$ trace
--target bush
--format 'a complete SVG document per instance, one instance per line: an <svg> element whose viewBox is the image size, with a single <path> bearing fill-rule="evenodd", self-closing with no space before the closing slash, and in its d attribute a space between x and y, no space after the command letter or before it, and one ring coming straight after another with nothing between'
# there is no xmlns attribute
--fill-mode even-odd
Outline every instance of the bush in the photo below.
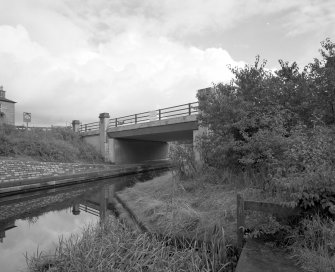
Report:
<svg viewBox="0 0 335 272"><path fill-rule="evenodd" d="M186 178L190 178L194 177L197 172L197 169L194 157L193 146L192 144L171 143L169 147L169 157L172 162L174 168L173 169L176 173L181 179Z"/></svg>
<svg viewBox="0 0 335 272"><path fill-rule="evenodd" d="M14 126L2 125L0 128L0 156L23 156L32 158L37 160L44 161L74 162L78 161L93 162L102 162L103 160L99 153L91 146L82 141L79 135L70 129L64 128L53 128L49 131L44 131L40 129L36 129L21 131L17 130Z"/></svg>
<svg viewBox="0 0 335 272"><path fill-rule="evenodd" d="M314 266L313 271L334 271L334 251L327 249L326 245L333 246L334 238L331 230L334 226L332 221L335 215L335 127L335 43L327 39L321 43L321 60L316 58L301 71L295 62L291 64L280 60L280 70L273 72L265 69L265 61L260 62L258 56L254 65L247 65L243 68L233 68L234 79L228 84L217 84L210 88L198 92L199 106L199 120L203 126L208 127L209 133L200 137L201 152L206 164L218 169L228 169L236 173L259 173L266 177L266 181L255 185L264 190L265 197L273 198L288 206L298 206L303 209L305 218L301 223L303 227L292 225L293 231L291 238L298 244L299 240L294 235L306 234L311 241L302 245L300 240L301 259L305 264L313 258L326 265ZM271 219L263 228L262 233L272 235L279 231L288 233L290 229ZM321 231L329 233L321 238L313 235Z"/></svg>

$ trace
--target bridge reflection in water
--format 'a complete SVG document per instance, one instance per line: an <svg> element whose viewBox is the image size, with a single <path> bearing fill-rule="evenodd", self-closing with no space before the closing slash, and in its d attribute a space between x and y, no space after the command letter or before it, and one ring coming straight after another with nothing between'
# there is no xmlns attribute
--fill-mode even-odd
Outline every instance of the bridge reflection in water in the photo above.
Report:
<svg viewBox="0 0 335 272"><path fill-rule="evenodd" d="M88 183L52 189L33 192L17 195L2 197L0 195L0 241L2 244L6 237L6 233L10 231L16 227L15 222L18 220L25 220L32 224L36 223L42 215L55 211L70 210L74 216L86 213L99 217L101 221L107 216L111 215L115 217L119 217L119 213L116 207L118 201L115 197L115 192L119 191L128 186L131 186L137 182L149 180L166 173L166 170L162 171L152 171L130 176L109 179L95 183Z"/></svg>

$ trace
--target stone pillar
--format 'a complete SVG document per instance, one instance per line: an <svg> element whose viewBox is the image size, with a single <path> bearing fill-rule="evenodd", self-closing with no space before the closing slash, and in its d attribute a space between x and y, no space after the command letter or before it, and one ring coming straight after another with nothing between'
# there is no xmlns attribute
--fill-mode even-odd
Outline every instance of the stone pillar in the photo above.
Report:
<svg viewBox="0 0 335 272"><path fill-rule="evenodd" d="M99 132L100 138L99 136L100 148L100 152L103 157L105 161L108 161L108 146L107 129L109 121L110 116L109 113L101 113L99 116L100 121L99 124Z"/></svg>
<svg viewBox="0 0 335 272"><path fill-rule="evenodd" d="M78 120L73 120L72 123L72 127L74 132L79 132L80 121Z"/></svg>
<svg viewBox="0 0 335 272"><path fill-rule="evenodd" d="M80 213L80 207L79 209L80 205L81 204L76 203L78 204L74 204L72 207L72 211L73 215L79 215Z"/></svg>

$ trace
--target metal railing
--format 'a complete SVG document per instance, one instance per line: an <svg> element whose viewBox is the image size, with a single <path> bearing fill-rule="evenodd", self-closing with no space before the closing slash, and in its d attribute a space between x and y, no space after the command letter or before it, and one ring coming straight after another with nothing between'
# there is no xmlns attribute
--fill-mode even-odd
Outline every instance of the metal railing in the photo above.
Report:
<svg viewBox="0 0 335 272"><path fill-rule="evenodd" d="M109 128L128 125L147 122L168 119L173 117L177 117L193 115L198 113L198 102L189 103L160 109L157 110L144 112L130 115L116 118L109 119L108 129ZM99 122L91 122L93 123L80 124L79 128L79 132L99 131Z"/></svg>
<svg viewBox="0 0 335 272"><path fill-rule="evenodd" d="M89 213L96 216L99 216L100 214L99 210L94 209L86 205L82 204L79 205L79 210Z"/></svg>
<svg viewBox="0 0 335 272"><path fill-rule="evenodd" d="M168 119L173 117L177 117L193 115L198 113L198 102L189 103L176 106L159 109L157 110L144 112L130 115L111 119L110 118L108 128L123 126L153 121Z"/></svg>
<svg viewBox="0 0 335 272"><path fill-rule="evenodd" d="M80 124L79 128L79 132L83 132L94 131L99 130L99 122L91 122L93 123L81 124Z"/></svg>

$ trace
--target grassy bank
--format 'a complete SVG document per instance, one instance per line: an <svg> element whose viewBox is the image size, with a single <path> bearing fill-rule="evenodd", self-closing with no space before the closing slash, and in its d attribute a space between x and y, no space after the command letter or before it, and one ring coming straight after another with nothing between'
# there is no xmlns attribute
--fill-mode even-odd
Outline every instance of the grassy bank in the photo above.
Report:
<svg viewBox="0 0 335 272"><path fill-rule="evenodd" d="M249 199L258 200L272 200L270 196L262 194L260 190L253 187L253 180L257 179L259 183L259 177L250 178L250 176L236 175L227 172L217 173L210 173L207 169L203 173L199 173L196 177L189 179L181 179L171 172L168 174L144 183L139 183L118 193L118 196L125 202L138 218L150 231L166 235L181 236L203 240L208 240L215 233L219 232L223 234L225 239L228 243L235 244L236 238L236 194L241 193ZM254 214L247 215L248 227L261 223L261 218Z"/></svg>
<svg viewBox="0 0 335 272"><path fill-rule="evenodd" d="M0 125L0 156L11 157L17 157L43 161L72 162L102 163L103 162L102 158L98 152L91 146L82 141L79 135L70 129L64 128L53 128L49 131L45 131L38 129L19 131L12 126L4 125Z"/></svg>
<svg viewBox="0 0 335 272"><path fill-rule="evenodd" d="M230 245L234 246L236 241L236 192L242 193L248 199L274 202L278 202L282 200L272 196L268 191L259 189L261 184L260 177L256 177L232 175L221 176L209 174L205 171L190 179L182 180L170 174L144 183L140 183L117 194L125 202L141 222L152 232L172 236L184 236L197 239L210 241L218 237L225 242L225 246ZM291 225L281 225L272 217L263 213L253 213L247 214L246 222L251 232L264 233L270 243L274 246L279 246L287 249L288 254L294 257L300 267L305 271L312 271L329 272L335 270L335 244L334 219L318 217L308 217ZM225 262L232 261L228 257Z"/></svg>
<svg viewBox="0 0 335 272"><path fill-rule="evenodd" d="M168 235L186 236L192 238L196 237L202 239L216 231L221 231L222 226L226 238L233 239L236 228L236 221L235 217L236 209L236 197L235 188L207 183L201 183L197 180L192 180L180 181L170 173L163 176L144 183L138 183L134 187L123 190L118 195L147 227L150 231Z"/></svg>
<svg viewBox="0 0 335 272"><path fill-rule="evenodd" d="M28 270L32 272L39 271L105 271L192 271L222 271L230 265L225 263L213 262L212 255L206 248L201 248L188 244L179 244L177 247L170 245L168 241L160 239L153 235L145 234L131 229L127 226L114 219L109 218L100 225L86 227L83 231L81 235L74 235L67 240L61 240L53 256L47 256L42 253L37 256L27 257Z"/></svg>

